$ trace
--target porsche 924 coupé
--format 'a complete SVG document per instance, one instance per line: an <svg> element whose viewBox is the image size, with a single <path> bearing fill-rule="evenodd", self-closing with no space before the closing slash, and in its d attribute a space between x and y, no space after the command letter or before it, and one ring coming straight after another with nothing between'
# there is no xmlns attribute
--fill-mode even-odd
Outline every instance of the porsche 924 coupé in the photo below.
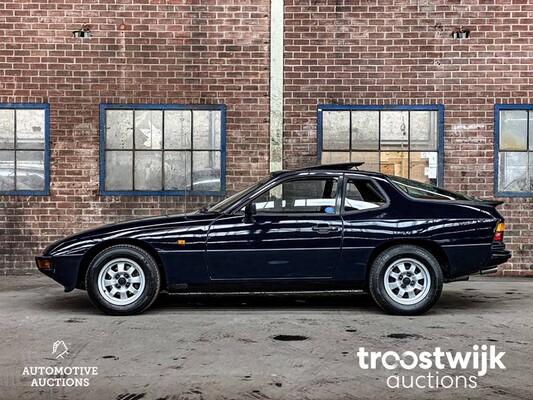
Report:
<svg viewBox="0 0 533 400"><path fill-rule="evenodd" d="M222 292L364 290L370 293L377 304L389 313L405 315L421 314L430 309L438 300L445 282L467 279L470 274L496 272L496 266L511 258L503 243L504 219L495 208L500 202L479 200L434 186L385 174L355 170L362 163L348 163L313 167L273 173L256 184L210 207L182 215L169 215L107 225L67 237L50 245L36 261L39 270L64 286L65 290L85 289L94 305L105 313L117 315L140 313L149 307L162 290L171 293Z"/></svg>

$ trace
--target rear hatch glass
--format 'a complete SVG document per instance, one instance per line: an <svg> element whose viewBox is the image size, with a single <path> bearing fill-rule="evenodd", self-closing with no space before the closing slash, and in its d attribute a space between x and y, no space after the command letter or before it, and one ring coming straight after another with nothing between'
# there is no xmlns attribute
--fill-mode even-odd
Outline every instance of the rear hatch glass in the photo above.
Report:
<svg viewBox="0 0 533 400"><path fill-rule="evenodd" d="M472 197L454 192L432 185L411 180L396 176L388 176L389 180L398 188L413 198L433 200L451 200L474 201L478 202L483 201Z"/></svg>

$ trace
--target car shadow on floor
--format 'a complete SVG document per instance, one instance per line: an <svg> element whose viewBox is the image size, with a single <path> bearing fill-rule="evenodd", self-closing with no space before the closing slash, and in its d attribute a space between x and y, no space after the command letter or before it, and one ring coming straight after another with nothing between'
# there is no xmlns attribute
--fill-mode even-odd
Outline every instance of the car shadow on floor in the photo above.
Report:
<svg viewBox="0 0 533 400"><path fill-rule="evenodd" d="M357 312L373 314L382 312L369 294L361 292L353 294L304 294L278 295L274 294L244 295L161 295L153 306L153 311L180 311L196 309L203 309L214 311L238 310L243 311L249 309L265 311L274 310L318 310L322 311L335 310L349 310ZM459 311L474 311L489 310L501 308L502 300L510 300L504 296L489 296L466 290L461 291L444 292L439 300L429 313L443 313Z"/></svg>
<svg viewBox="0 0 533 400"><path fill-rule="evenodd" d="M369 295L361 292L344 294L254 294L239 294L175 295L161 294L153 305L147 312L151 314L164 313L181 313L201 310L224 313L231 312L244 312L248 310L261 311L303 311L307 310L326 311L339 311L343 310L369 314L383 313ZM477 291L464 290L444 291L438 302L428 313L471 312L477 312L501 309L503 303L511 301L519 301L520 297L509 298L503 294L499 296L489 296L481 295ZM32 308L62 311L70 313L85 314L98 314L97 310L93 307L85 292L79 290L72 293L49 295L45 302L31 303Z"/></svg>
<svg viewBox="0 0 533 400"><path fill-rule="evenodd" d="M324 310L345 309L375 310L377 307L370 296L364 293L334 294L239 294L173 295L161 294L154 305L154 309L206 309L211 311L222 310L244 310L249 309L265 311L283 309L289 310L316 309Z"/></svg>

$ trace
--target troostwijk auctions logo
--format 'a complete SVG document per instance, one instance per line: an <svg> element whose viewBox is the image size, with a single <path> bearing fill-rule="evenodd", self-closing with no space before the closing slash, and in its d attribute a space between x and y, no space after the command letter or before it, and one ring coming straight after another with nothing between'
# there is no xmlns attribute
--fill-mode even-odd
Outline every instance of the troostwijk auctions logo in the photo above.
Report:
<svg viewBox="0 0 533 400"><path fill-rule="evenodd" d="M383 368L390 371L395 371L393 375L389 376L386 381L388 388L464 388L475 389L478 384L478 378L486 375L492 369L507 369L502 360L506 352L497 352L495 345L473 345L471 351L461 352L442 351L440 347L436 347L433 351L423 351L418 354L412 351L406 351L400 354L394 351L379 352L369 351L361 346L356 354L359 362L359 367L364 370ZM455 374L451 375L443 373L445 369L456 371L457 370L465 371L464 374ZM436 369L438 371L412 375L416 369L425 370ZM469 375L466 371L473 371ZM410 371L408 374L402 371Z"/></svg>
<svg viewBox="0 0 533 400"><path fill-rule="evenodd" d="M87 387L90 383L90 377L98 376L98 367L86 366L27 366L23 368L22 377L31 377L31 386L36 387ZM52 354L56 359L61 360L69 354L69 350L65 342L60 340L53 343L52 350Z"/></svg>

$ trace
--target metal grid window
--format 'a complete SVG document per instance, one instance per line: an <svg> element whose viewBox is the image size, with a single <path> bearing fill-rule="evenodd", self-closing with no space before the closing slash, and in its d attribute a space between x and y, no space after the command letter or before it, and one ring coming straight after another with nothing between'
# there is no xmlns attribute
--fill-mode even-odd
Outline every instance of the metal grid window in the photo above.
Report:
<svg viewBox="0 0 533 400"><path fill-rule="evenodd" d="M443 127L444 109L443 105L419 106L389 106L318 105L318 116L319 162L323 164L361 161L365 163L363 169L399 176L433 184L443 185Z"/></svg>
<svg viewBox="0 0 533 400"><path fill-rule="evenodd" d="M101 193L105 195L137 194L156 195L181 195L190 193L212 195L224 195L225 185L225 106L191 106L119 105L101 104Z"/></svg>
<svg viewBox="0 0 533 400"><path fill-rule="evenodd" d="M0 194L7 195L48 195L49 191L49 105L40 103L9 103L0 105Z"/></svg>
<svg viewBox="0 0 533 400"><path fill-rule="evenodd" d="M533 105L495 105L495 194L503 196L533 196Z"/></svg>

